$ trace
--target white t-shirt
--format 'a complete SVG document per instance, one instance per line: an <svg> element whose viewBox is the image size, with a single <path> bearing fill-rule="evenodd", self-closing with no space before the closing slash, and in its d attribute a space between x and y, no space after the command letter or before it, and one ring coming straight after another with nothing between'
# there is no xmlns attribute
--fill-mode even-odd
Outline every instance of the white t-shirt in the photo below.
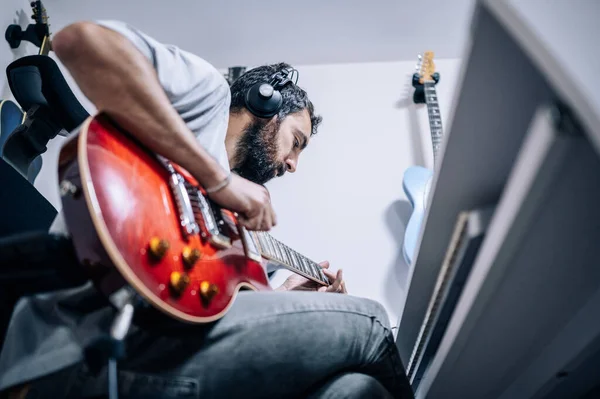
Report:
<svg viewBox="0 0 600 399"><path fill-rule="evenodd" d="M231 98L229 84L216 68L203 59L172 45L163 44L150 37L133 27L118 21L98 21L99 24L118 32L129 39L148 59L156 69L158 78L171 103L204 148L228 171L229 165L224 143L229 115L229 109Z"/></svg>
<svg viewBox="0 0 600 399"><path fill-rule="evenodd" d="M93 297L97 294L90 283L84 287L22 299L16 305L0 356L0 390L52 373L82 360L83 354L82 349L99 336L106 333L105 328L110 322L111 314L106 307L89 309L89 305L82 305L87 310L75 311L83 303L94 302ZM209 63L197 56L171 45L162 44L131 26L117 21L99 21L99 24L118 32L127 38L145 55L155 68L160 82L171 103L203 146L225 169L230 170L225 145L230 103L230 89L224 77ZM64 223L60 214L50 228L54 231L65 231Z"/></svg>

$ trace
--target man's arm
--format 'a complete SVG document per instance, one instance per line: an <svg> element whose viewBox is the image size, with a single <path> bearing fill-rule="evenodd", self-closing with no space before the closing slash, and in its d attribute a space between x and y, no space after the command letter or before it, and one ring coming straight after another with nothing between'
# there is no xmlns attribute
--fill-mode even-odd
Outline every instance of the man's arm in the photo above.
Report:
<svg viewBox="0 0 600 399"><path fill-rule="evenodd" d="M57 56L70 72L85 96L100 110L105 112L125 129L135 136L151 150L168 158L188 170L206 186L211 187L226 179L227 173L208 152L201 147L192 133L170 103L158 80L155 69L145 57L130 41L120 34L104 27L88 22L81 22L69 26L55 34L52 43L52 47Z"/></svg>
<svg viewBox="0 0 600 399"><path fill-rule="evenodd" d="M68 26L55 34L51 45L57 56L69 71L83 93L99 110L104 112L151 150L186 168L204 187L213 187L224 181L228 174L218 163L198 142L183 120L172 106L158 79L155 69L144 55L126 38L119 33L90 22L80 22ZM275 223L275 215L265 188L233 175L230 185L210 196L218 203L241 214L243 222L249 229L269 230Z"/></svg>

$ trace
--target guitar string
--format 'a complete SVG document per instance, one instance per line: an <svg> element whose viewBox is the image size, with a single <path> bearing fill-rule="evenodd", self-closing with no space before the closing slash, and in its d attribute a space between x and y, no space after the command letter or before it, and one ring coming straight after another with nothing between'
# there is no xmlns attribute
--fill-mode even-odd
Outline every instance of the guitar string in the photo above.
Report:
<svg viewBox="0 0 600 399"><path fill-rule="evenodd" d="M430 130L432 133L432 141L433 147L434 165L437 161L437 156L439 151L439 147L441 143L442 129L441 112L440 114L438 97L434 82L424 82L425 90L425 100L427 105L428 113L428 117L430 126ZM434 127L433 122L438 122L435 128L436 132L435 136L433 135ZM430 97L435 97L435 104L432 104ZM437 114L433 113L433 111L437 111ZM431 92L431 94L427 92Z"/></svg>
<svg viewBox="0 0 600 399"><path fill-rule="evenodd" d="M271 240L277 247L282 256L278 254L269 252L268 255L272 257L276 260L304 273L308 274L317 279L325 282L321 277L319 272L321 268L317 263L308 258L269 235ZM190 203L195 210L201 211L202 202L195 194L190 197ZM223 220L227 223L230 228L236 224L231 220L230 216L226 214L222 214ZM186 185L187 191L196 194L200 191L188 183ZM307 271L302 270L305 269L298 263L301 262L304 261L308 266ZM289 255L289 262L286 256L286 250L291 253ZM235 232L239 237L239 233L236 227ZM294 257L299 258L299 262L295 260ZM256 247L256 242L252 244ZM259 232L265 234L267 233Z"/></svg>

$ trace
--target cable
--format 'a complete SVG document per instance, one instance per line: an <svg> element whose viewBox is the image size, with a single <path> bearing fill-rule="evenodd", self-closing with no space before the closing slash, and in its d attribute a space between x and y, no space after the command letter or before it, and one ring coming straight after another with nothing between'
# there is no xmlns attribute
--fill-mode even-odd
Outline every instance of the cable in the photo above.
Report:
<svg viewBox="0 0 600 399"><path fill-rule="evenodd" d="M118 391L117 368L117 360L111 357L108 361L108 395L109 399L118 399Z"/></svg>

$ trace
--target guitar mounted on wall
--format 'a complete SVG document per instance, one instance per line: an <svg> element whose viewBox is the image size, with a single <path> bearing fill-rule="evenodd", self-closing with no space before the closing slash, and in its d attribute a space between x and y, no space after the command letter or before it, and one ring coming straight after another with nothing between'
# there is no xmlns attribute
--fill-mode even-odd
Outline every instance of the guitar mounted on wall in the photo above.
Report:
<svg viewBox="0 0 600 399"><path fill-rule="evenodd" d="M11 48L15 49L18 48L23 40L30 42L40 49L38 55L47 55L51 49L50 33L49 29L48 18L45 8L40 0L37 0L30 3L32 10L32 18L35 23L33 24L29 24L24 31L19 24L12 24L8 26L5 32L5 37Z"/></svg>
<svg viewBox="0 0 600 399"><path fill-rule="evenodd" d="M414 257L423 219L426 209L433 171L421 166L412 166L405 171L403 179L403 189L413 208L412 214L407 225L403 245L403 252L404 258L408 265L412 264ZM419 56L419 62L417 66L417 72L413 75L412 84L415 89L413 100L416 104L426 103L427 107L430 131L432 141L434 165L436 165L439 151L442 141L442 124L438 98L435 87L440 78L439 73L435 72L435 66L433 61L434 53L428 50L423 56Z"/></svg>
<svg viewBox="0 0 600 399"><path fill-rule="evenodd" d="M205 191L191 175L182 168L150 152L104 115L100 114L86 120L77 132L72 134L61 150L59 158L59 177L64 216L80 263L100 291L114 303L114 298L128 294L131 288L153 307L176 319L191 323L207 323L222 317L232 304L239 289L270 290L267 271L284 267L326 287L330 283L319 265L264 232L249 232L238 223L236 215L218 206L207 197Z"/></svg>

